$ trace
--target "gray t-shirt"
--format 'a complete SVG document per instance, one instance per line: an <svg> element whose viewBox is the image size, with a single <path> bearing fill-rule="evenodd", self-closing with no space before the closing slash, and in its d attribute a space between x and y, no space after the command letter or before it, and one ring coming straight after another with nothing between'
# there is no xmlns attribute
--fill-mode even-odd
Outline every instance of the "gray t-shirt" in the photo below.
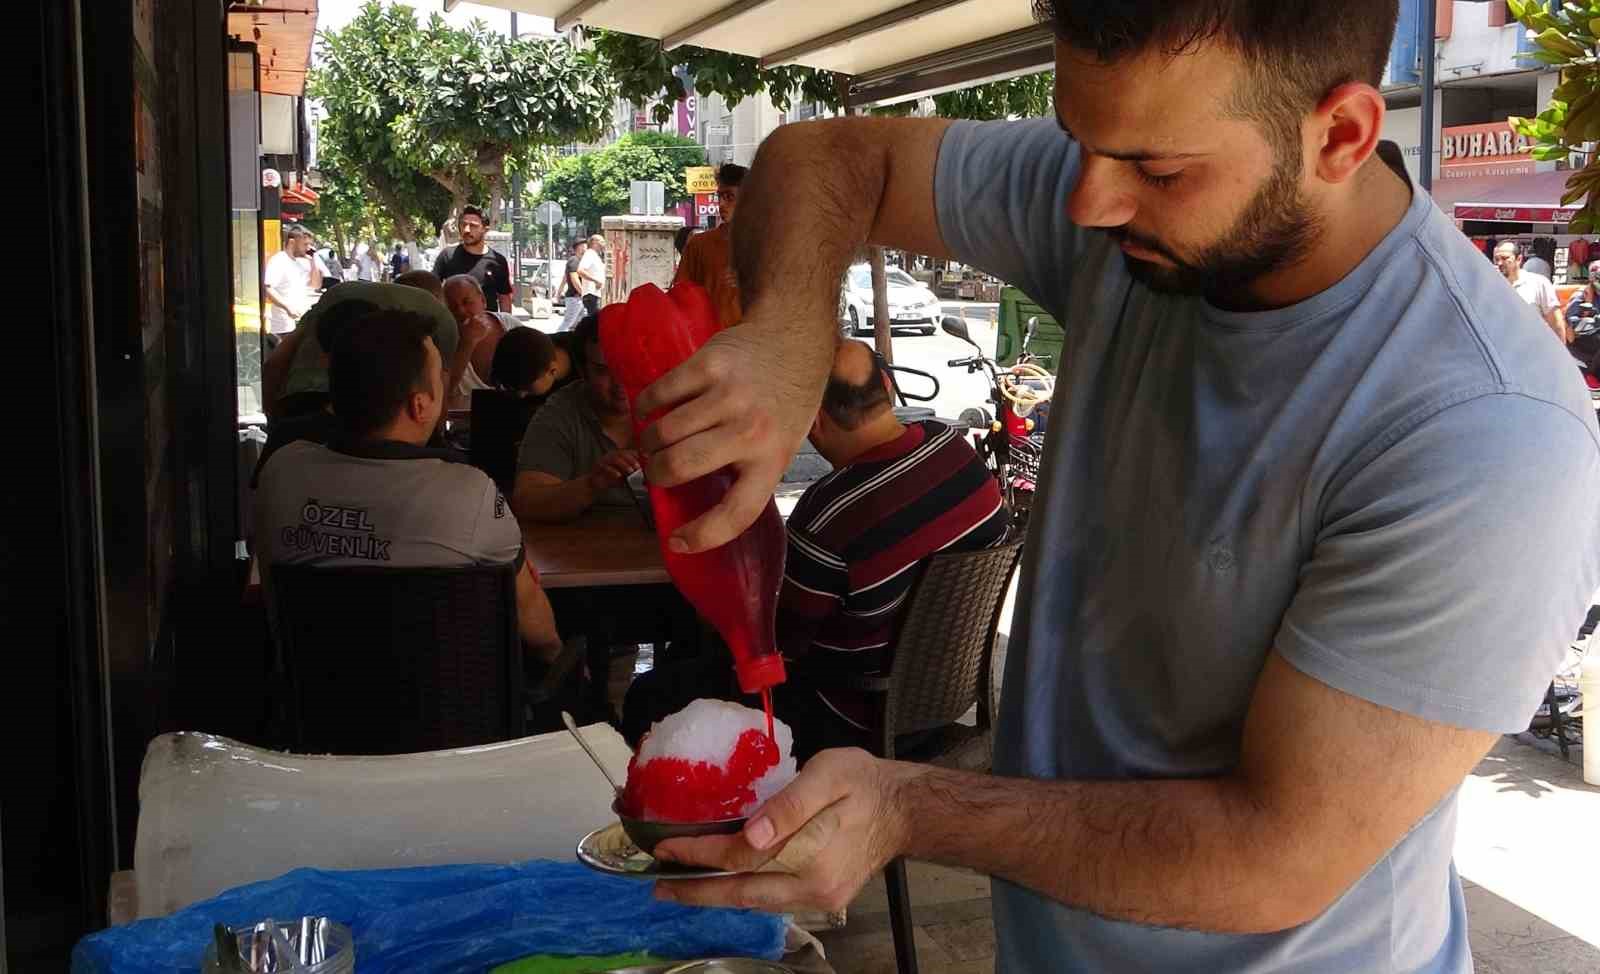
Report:
<svg viewBox="0 0 1600 974"><path fill-rule="evenodd" d="M603 456L620 448L605 433L589 401L586 382L577 381L555 392L534 414L524 434L518 457L518 471L536 471L567 481L586 475ZM595 500L596 506L634 506L632 492L625 486L603 490Z"/></svg>
<svg viewBox="0 0 1600 974"><path fill-rule="evenodd" d="M1066 219L1080 152L1051 120L955 124L944 138L935 172L939 226L953 256L1019 286L1065 325L1066 339L1011 638L995 751L997 774L1056 779L1151 779L1217 776L1236 768L1249 695L1270 649L1316 680L1379 705L1452 725L1506 733L1524 729L1600 581L1600 434L1578 370L1496 272L1419 189L1401 223L1342 281L1301 303L1269 312L1228 313L1199 298L1156 294L1131 280L1115 242ZM1078 911L1005 881L994 882L999 971L1464 972L1471 969L1461 888L1451 860L1457 804L1453 792L1320 917L1283 933L1243 936L1143 926Z"/></svg>
<svg viewBox="0 0 1600 974"><path fill-rule="evenodd" d="M391 452L416 458L383 459L345 454L323 445L298 440L277 451L261 472L256 501L256 550L262 566L278 564L360 565L391 567L445 567L517 561L522 547L522 534L503 497L485 473L471 466L430 457L432 451L401 448Z"/></svg>

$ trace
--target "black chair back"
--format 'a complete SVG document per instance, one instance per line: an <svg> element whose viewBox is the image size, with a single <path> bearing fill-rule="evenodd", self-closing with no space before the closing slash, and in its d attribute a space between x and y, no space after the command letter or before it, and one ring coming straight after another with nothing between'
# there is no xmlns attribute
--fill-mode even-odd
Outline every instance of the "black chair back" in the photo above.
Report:
<svg viewBox="0 0 1600 974"><path fill-rule="evenodd" d="M476 745L523 736L525 725L523 659L517 628L514 564L408 569L279 565L270 570L273 629L289 691L290 746L301 753L394 754Z"/></svg>
<svg viewBox="0 0 1600 974"><path fill-rule="evenodd" d="M509 498L515 478L519 448L528 423L543 401L543 397L522 398L498 389L490 390L476 390L472 393L471 404L469 460L472 465L484 471Z"/></svg>

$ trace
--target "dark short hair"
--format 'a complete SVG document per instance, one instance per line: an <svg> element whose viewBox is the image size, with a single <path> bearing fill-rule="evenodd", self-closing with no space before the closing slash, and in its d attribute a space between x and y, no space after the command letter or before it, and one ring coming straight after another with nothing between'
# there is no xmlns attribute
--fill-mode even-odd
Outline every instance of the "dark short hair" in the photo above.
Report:
<svg viewBox="0 0 1600 974"><path fill-rule="evenodd" d="M872 354L870 373L861 384L854 384L830 374L823 396L822 407L828 417L845 430L855 430L882 410L892 407L892 400L886 385L886 376L882 362L877 354Z"/></svg>
<svg viewBox="0 0 1600 974"><path fill-rule="evenodd" d="M574 250L580 247L587 247L588 243L588 237L582 237L571 241L570 248Z"/></svg>
<svg viewBox="0 0 1600 974"><path fill-rule="evenodd" d="M443 297L443 284L439 277L431 271L423 269L418 269L405 272L394 278L394 284L406 286L426 291L442 301Z"/></svg>
<svg viewBox="0 0 1600 974"><path fill-rule="evenodd" d="M421 314L382 308L353 321L339 331L332 348L329 366L329 391L335 414L344 434L357 439L368 438L393 421L405 405L407 397L424 386L428 358L424 341L430 338L432 322Z"/></svg>
<svg viewBox="0 0 1600 974"><path fill-rule="evenodd" d="M461 218L463 220L468 216L477 216L482 223L487 224L487 221L481 209L475 205L467 205L462 209Z"/></svg>
<svg viewBox="0 0 1600 974"><path fill-rule="evenodd" d="M283 237L285 241L298 237L312 237L310 231L303 226L298 224L289 224L283 227Z"/></svg>
<svg viewBox="0 0 1600 974"><path fill-rule="evenodd" d="M580 373L586 370L589 362L588 349L590 345L598 344L600 340L600 322L598 313L591 313L584 316L571 331L572 338L569 352L574 360L575 366Z"/></svg>
<svg viewBox="0 0 1600 974"><path fill-rule="evenodd" d="M352 299L343 301L330 301L327 307L319 313L316 322L316 342L326 351L330 351L342 331L350 324L373 312L380 310L380 306L372 302L360 299Z"/></svg>
<svg viewBox="0 0 1600 974"><path fill-rule="evenodd" d="M549 336L532 327L519 327L511 330L501 338L496 347L491 364L490 381L500 387L520 391L530 385L547 371L555 356L556 346Z"/></svg>
<svg viewBox="0 0 1600 974"><path fill-rule="evenodd" d="M686 246L694 231L693 227L686 225L679 228L675 235L674 242L675 250L681 255L684 251Z"/></svg>
<svg viewBox="0 0 1600 974"><path fill-rule="evenodd" d="M735 187L740 186L748 170L746 167L731 163L724 163L717 170L715 175L716 183L720 186L728 186Z"/></svg>
<svg viewBox="0 0 1600 974"><path fill-rule="evenodd" d="M1318 4L1285 0L1033 0L1036 18L1052 23L1057 37L1071 48L1091 52L1105 64L1154 50L1178 56L1212 40L1235 48L1248 66L1247 83L1235 96L1234 112L1259 122L1278 146L1299 134L1299 120L1336 86L1352 81L1380 85L1395 31L1399 0L1342 0L1338 3Z"/></svg>

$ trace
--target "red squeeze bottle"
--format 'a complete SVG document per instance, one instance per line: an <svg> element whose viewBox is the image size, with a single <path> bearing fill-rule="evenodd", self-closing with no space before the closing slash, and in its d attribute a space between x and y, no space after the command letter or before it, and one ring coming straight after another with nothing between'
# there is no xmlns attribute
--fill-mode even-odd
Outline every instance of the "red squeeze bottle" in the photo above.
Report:
<svg viewBox="0 0 1600 974"><path fill-rule="evenodd" d="M763 693L786 679L782 657L776 647L775 630L777 599L782 585L787 541L782 519L773 500L744 533L721 547L694 554L675 553L666 544L674 530L706 513L724 497L734 481L733 470L725 468L677 487L648 486L658 536L668 574L693 607L716 628L730 648L740 689L747 694ZM631 407L644 389L686 360L719 330L715 308L704 288L685 281L665 292L650 283L633 289L626 302L610 304L600 312L600 339L610 371L623 385ZM666 411L643 417L634 410L633 421L636 435Z"/></svg>

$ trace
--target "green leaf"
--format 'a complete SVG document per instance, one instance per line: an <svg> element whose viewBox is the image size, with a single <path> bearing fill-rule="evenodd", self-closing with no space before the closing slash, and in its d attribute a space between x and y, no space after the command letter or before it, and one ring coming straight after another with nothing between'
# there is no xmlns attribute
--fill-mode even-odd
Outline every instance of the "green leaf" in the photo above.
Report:
<svg viewBox="0 0 1600 974"><path fill-rule="evenodd" d="M1535 160L1544 161L1552 161L1566 158L1572 152L1571 147L1565 145L1555 144L1553 145L1540 145L1530 149L1530 154Z"/></svg>
<svg viewBox="0 0 1600 974"><path fill-rule="evenodd" d="M1584 48L1568 38L1564 32L1554 27L1549 27L1532 36L1535 43L1545 50L1558 55L1565 55L1568 60L1588 54Z"/></svg>

